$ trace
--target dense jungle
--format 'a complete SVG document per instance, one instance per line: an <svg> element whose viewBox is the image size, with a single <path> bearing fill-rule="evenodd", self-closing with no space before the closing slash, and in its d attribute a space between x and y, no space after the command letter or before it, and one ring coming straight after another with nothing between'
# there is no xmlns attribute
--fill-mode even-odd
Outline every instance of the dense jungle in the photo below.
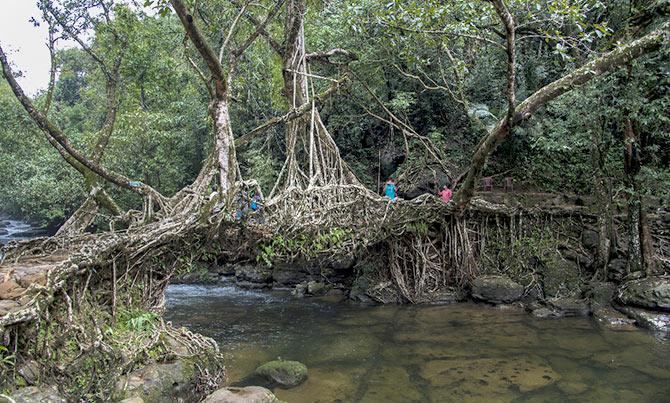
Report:
<svg viewBox="0 0 670 403"><path fill-rule="evenodd" d="M20 31L0 27L0 402L65 401L181 402L667 401L670 397L670 4L667 0L388 0L29 0L32 27L46 34L33 47L49 54L49 64L25 66L15 61L30 50L14 45ZM43 69L50 79L34 91L25 86L36 69ZM1 4L10 17L24 0Z"/></svg>

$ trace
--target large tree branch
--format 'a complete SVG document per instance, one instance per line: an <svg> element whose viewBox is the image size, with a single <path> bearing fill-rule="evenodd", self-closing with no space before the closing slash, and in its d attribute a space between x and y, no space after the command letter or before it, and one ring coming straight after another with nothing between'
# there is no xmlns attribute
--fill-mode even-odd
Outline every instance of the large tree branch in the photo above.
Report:
<svg viewBox="0 0 670 403"><path fill-rule="evenodd" d="M507 116L498 123L494 130L482 139L475 151L463 184L456 193L454 198L458 208L462 210L466 208L474 193L475 183L479 178L489 156L509 132L509 128L527 119L536 111L548 102L595 78L627 63L636 58L659 49L667 42L670 36L670 23L665 23L662 27L633 42L622 46L586 64L582 67L563 77L549 84L537 91L517 106L509 123Z"/></svg>
<svg viewBox="0 0 670 403"><path fill-rule="evenodd" d="M31 101L25 94L13 75L5 54L0 45L0 61L4 75L16 97L33 120L44 133L50 141L52 140L59 144L59 152L63 151L84 167L93 172L105 180L118 186L129 190L141 195L154 195L162 198L158 192L149 186L145 184L133 181L123 175L107 170L97 163L87 158L71 144L69 140L57 126L55 125L34 106Z"/></svg>
<svg viewBox="0 0 670 403"><path fill-rule="evenodd" d="M207 42L195 24L193 17L187 10L184 4L181 0L169 0L173 7L186 31L187 34L205 62L214 79L215 85L215 94L220 99L224 98L227 92L226 83L226 76L217 56Z"/></svg>

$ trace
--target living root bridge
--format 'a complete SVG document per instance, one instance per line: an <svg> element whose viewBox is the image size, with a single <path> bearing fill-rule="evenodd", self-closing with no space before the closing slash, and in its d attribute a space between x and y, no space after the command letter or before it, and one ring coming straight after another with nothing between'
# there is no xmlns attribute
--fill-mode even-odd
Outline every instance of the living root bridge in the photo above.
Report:
<svg viewBox="0 0 670 403"><path fill-rule="evenodd" d="M263 241L260 259L267 262L336 261L350 255L358 260L358 274L366 276L375 286L368 290L369 295L380 302L404 302L419 303L433 300L446 289L467 287L472 279L483 271L501 272L506 269L495 264L497 249L532 236L533 228L555 227L561 223L570 223L569 227L582 229L584 222L594 222L596 218L581 206L550 206L524 208L521 204L493 203L476 197L464 214L431 195L424 195L412 200L392 202L356 185L335 185L323 187L290 188L269 203L264 214L268 221L264 226L272 229ZM532 286L538 279L527 278L527 285ZM555 239L567 238L556 234Z"/></svg>

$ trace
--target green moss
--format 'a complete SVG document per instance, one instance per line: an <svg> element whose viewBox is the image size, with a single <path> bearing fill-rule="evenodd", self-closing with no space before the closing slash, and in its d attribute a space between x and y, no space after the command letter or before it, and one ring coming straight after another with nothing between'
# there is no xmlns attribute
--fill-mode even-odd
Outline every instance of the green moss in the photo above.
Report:
<svg viewBox="0 0 670 403"><path fill-rule="evenodd" d="M307 377L308 370L305 365L297 361L291 361L275 360L264 364L258 367L254 372L257 374L285 386L296 386L303 382Z"/></svg>

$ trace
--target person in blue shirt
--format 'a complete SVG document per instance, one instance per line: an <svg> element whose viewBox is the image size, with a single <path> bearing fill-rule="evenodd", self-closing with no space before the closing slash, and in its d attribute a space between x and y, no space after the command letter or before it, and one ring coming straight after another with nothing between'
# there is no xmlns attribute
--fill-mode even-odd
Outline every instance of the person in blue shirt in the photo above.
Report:
<svg viewBox="0 0 670 403"><path fill-rule="evenodd" d="M393 178L389 178L386 183L385 186L384 192L386 197L388 197L394 203L397 199L397 192L396 188L395 181Z"/></svg>

